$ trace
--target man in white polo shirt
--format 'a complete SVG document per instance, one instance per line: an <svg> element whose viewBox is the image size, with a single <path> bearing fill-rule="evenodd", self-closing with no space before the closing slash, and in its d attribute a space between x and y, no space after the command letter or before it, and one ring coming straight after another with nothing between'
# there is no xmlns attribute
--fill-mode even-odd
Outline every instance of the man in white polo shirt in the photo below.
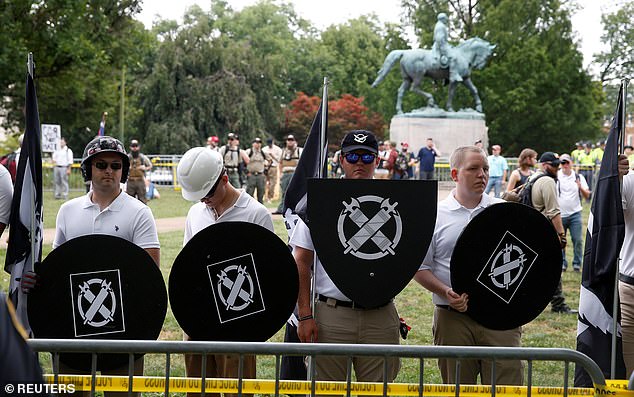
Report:
<svg viewBox="0 0 634 397"><path fill-rule="evenodd" d="M71 149L67 147L65 138L61 137L59 144L60 148L53 152L52 159L54 166L54 198L67 200L69 191L68 179L71 172L71 167L73 163L73 153Z"/></svg>
<svg viewBox="0 0 634 397"><path fill-rule="evenodd" d="M186 245L193 236L210 225L222 222L234 222L238 221L254 223L274 232L272 218L267 209L243 190L238 190L229 182L229 178L223 164L223 158L220 153L201 147L191 149L184 154L177 167L177 177L182 189L182 195L186 200L197 202L190 208L186 220L183 245ZM207 355L206 376L210 378L218 377L225 378L238 378L239 360L239 355L214 354ZM200 377L202 362L201 355L185 354L186 372L188 377ZM256 361L254 355L246 355L244 359L244 366L243 377L249 379L256 379ZM189 335L184 335L184 340L190 340ZM198 394L188 393L189 397Z"/></svg>
<svg viewBox="0 0 634 397"><path fill-rule="evenodd" d="M450 159L451 178L457 184L448 197L438 204L434 234L427 253L414 279L433 294L433 301L435 308L432 328L435 345L448 346L499 346L520 347L521 327L502 331L489 329L481 325L464 313L468 309L469 296L465 293L459 295L452 289L450 275L450 262L458 237L473 217L489 206L504 201L490 196L485 192L489 175L489 165L485 151L475 146L464 146L456 149ZM476 384L480 374L482 384L491 384L492 368L490 358L480 360L460 360L460 384ZM520 360L497 360L495 370L496 384L522 385L523 366ZM456 383L456 359L439 359L438 363L444 383Z"/></svg>
<svg viewBox="0 0 634 397"><path fill-rule="evenodd" d="M73 238L93 234L105 234L125 239L144 249L160 268L160 246L155 221L150 208L121 190L120 184L126 181L130 165L128 157L121 142L109 136L103 136L93 139L84 149L81 165L82 174L86 182L92 181L92 190L85 195L68 201L61 206L56 219L56 233L53 245L54 249ZM128 364L118 369L101 372L108 375L128 375ZM143 375L143 356L134 362L134 375ZM73 373L71 369L60 363L60 372L65 373Z"/></svg>
<svg viewBox="0 0 634 397"><path fill-rule="evenodd" d="M298 315L298 336L301 342L365 344L399 344L399 331L400 321L393 301L389 300L379 307L367 309L353 302L339 290L329 277L318 257L315 266L315 302L311 301L310 285L315 250L308 226L300 219L296 226L290 241L298 268L299 278ZM378 143L373 133L363 130L355 130L347 133L342 142L339 161L341 165L345 179L372 179L376 168L381 160L378 156ZM369 357L352 357L356 379L361 382L384 382L384 361L387 366L387 381L392 382L398 373L400 365L398 358ZM345 381L347 372L347 358L343 356L320 356L315 359L316 380ZM314 303L314 318L311 309Z"/></svg>

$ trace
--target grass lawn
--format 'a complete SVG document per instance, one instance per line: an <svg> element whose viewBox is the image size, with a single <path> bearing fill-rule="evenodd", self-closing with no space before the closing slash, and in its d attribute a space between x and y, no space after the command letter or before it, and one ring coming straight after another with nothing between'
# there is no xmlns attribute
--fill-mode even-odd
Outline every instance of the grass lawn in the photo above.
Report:
<svg viewBox="0 0 634 397"><path fill-rule="evenodd" d="M412 281L395 299L399 313L412 327L407 340L400 342L407 345L432 345L431 327L433 312L431 294ZM522 345L529 347L554 347L575 349L577 319L576 315L567 315L553 314L548 307L538 318L523 328ZM186 215L190 205L182 199L179 193L164 187L161 191L161 199L149 203L156 218L178 217ZM160 233L161 249L161 269L166 281L172 264L181 249L183 234L181 230L176 232ZM552 363L534 363L533 381L535 385L546 386L563 386L564 364ZM568 304L574 308L578 307L579 288L581 277L580 273L572 272L570 266L568 272L563 273L564 290ZM160 337L161 340L182 340L182 332L169 309ZM418 382L419 362L414 360L403 360L401 370L396 382ZM52 193L46 191L44 208L45 220L45 229L54 227L56 213L62 202L58 200L53 200ZM146 361L146 375L164 375L164 356L147 356ZM258 378L274 378L274 357L259 357L258 362ZM441 383L435 360L426 360L424 380L427 383ZM181 357L174 356L171 363L172 376L184 376L184 365ZM286 232L283 221L277 219L274 223L276 233L286 241ZM8 283L8 275L3 272L0 281L1 288L6 291ZM271 341L283 341L283 330L271 339ZM572 244L568 245L567 252L570 264L572 261ZM584 213L584 236L589 206L587 204ZM6 249L0 249L0 260L4 261ZM44 246L44 255L49 254L51 246ZM82 192L75 192L70 196L77 197ZM50 364L45 363L45 369L50 371ZM572 367L569 381L572 381ZM272 208L276 203L267 205Z"/></svg>

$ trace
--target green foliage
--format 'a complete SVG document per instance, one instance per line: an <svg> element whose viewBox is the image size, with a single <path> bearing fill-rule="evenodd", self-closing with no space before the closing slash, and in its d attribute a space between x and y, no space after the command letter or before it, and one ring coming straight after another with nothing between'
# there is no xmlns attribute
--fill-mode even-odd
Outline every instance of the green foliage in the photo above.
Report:
<svg viewBox="0 0 634 397"><path fill-rule="evenodd" d="M103 110L115 114L119 98L120 70L128 63L134 64L148 43L146 32L141 23L131 18L139 11L139 0L119 0L115 2L106 0L76 1L53 0L44 2L32 0L7 0L0 3L0 23L3 27L0 36L3 45L0 51L0 106L7 110L6 127L23 125L23 111L27 52L33 52L35 64L35 74L38 93L40 117L42 122L60 124L70 146L83 147L88 139L96 133Z"/></svg>
<svg viewBox="0 0 634 397"><path fill-rule="evenodd" d="M568 150L571 143L584 137L595 136L600 130L600 118L597 112L601 97L596 95L590 76L582 67L582 57L573 38L570 19L570 10L557 0L529 0L522 2L507 0L484 0L476 3L466 2L451 2L449 13L457 22L454 28L458 37L479 36L497 45L494 57L486 68L473 74L473 81L480 90L489 130L490 142L502 144L507 154L517 154L526 146L541 152L549 150L562 152ZM410 15L422 30L432 31L433 27L421 24L429 22L444 3L412 0L404 2L410 9ZM465 89L459 89L455 107L468 106L470 100Z"/></svg>

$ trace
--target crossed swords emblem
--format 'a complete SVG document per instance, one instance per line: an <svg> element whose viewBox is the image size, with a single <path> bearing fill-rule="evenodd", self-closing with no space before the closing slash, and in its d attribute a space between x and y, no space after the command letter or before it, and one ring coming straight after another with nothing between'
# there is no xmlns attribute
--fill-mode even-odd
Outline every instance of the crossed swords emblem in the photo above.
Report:
<svg viewBox="0 0 634 397"><path fill-rule="evenodd" d="M491 271L488 274L493 284L499 288L507 289L512 285L520 278L526 259L525 255L521 249L521 248L513 244L506 244L502 250L498 252L492 263ZM511 254L514 250L518 253L518 257L511 261ZM496 267L501 255L502 259L502 265ZM502 282L498 281L498 276L502 276Z"/></svg>
<svg viewBox="0 0 634 397"><path fill-rule="evenodd" d="M340 241L344 247L344 254L351 254L362 259L374 260L390 254L395 255L394 249L399 243L402 232L402 224L400 216L396 208L398 201L390 204L389 199L384 199L380 197L371 195L355 198L351 198L351 203L341 202L345 208L341 213L338 220L338 233ZM370 219L361 209L362 203L368 201L380 203L380 209ZM381 230L382 227L392 219L396 221L396 232L393 239L388 238ZM344 231L344 224L346 219L349 219L359 228L353 236L349 238L346 237ZM372 241L379 251L370 253L362 252L361 249L368 240Z"/></svg>
<svg viewBox="0 0 634 397"><path fill-rule="evenodd" d="M219 272L218 276L217 290L221 301L224 305L226 310L230 310L239 311L245 309L249 304L253 302L254 287L251 277L247 271L246 266L232 265ZM227 274L227 272L232 272L236 271L235 280L232 280ZM223 291L223 286L229 290L229 293L226 297ZM238 305L236 303L238 296L242 301L242 303ZM246 290L242 287L247 284L249 291Z"/></svg>
<svg viewBox="0 0 634 397"><path fill-rule="evenodd" d="M114 292L111 286L112 283L104 279L92 279L84 282L79 287L80 291L78 295L78 309L84 325L88 324L94 327L101 327L115 320L113 317L116 307L116 300ZM96 296L90 287L93 284L99 284L100 288ZM85 299L90 305L84 313L83 303ZM98 312L104 318L100 321L95 321L95 317ZM109 296L112 306L109 308L106 307L105 302Z"/></svg>

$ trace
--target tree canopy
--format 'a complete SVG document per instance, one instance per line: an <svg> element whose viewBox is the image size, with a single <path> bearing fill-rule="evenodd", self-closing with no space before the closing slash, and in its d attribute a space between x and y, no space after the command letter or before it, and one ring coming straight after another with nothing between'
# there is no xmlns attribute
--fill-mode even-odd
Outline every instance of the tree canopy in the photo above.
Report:
<svg viewBox="0 0 634 397"><path fill-rule="evenodd" d="M382 24L376 15L365 15L319 30L297 15L292 4L265 0L236 11L225 0L212 1L210 12L194 6L187 10L180 24L173 20L159 20L150 31L134 19L142 4L141 0L89 0L67 1L6 0L0 3L1 40L0 59L1 108L6 112L5 127L23 126L24 83L26 54L33 51L36 64L36 81L42 122L60 124L70 146L80 148L96 133L103 111L110 113L106 131L113 136L141 139L147 153L182 153L191 146L202 145L208 135L226 136L230 132L240 133L246 143L256 136L280 138L291 131L300 137L309 130L314 114L296 115L298 103L321 95L323 77L328 76L331 107L330 126L331 142L347 128L370 128L387 137L389 121L395 113L396 92L402 80L396 67L377 88L370 88L386 56L392 50L409 48L404 27L413 26L422 47L431 47L433 28L439 11L450 15L450 41L453 45L477 35L498 46L487 67L471 76L480 90L491 142L502 144L506 153L516 154L525 147L543 150L568 151L572 142L600 134L603 115L612 109L602 85L632 71L632 1L603 18L605 32L602 40L610 43L610 50L597 56L596 61L601 68L601 81L594 81L586 70L571 25L572 4L558 0L477 0L401 0L406 17L402 24ZM436 103L445 103L447 87L429 80L422 87L436 96ZM467 89L458 88L454 102L454 108L473 106ZM403 100L406 110L424 106L423 98L411 92Z"/></svg>

